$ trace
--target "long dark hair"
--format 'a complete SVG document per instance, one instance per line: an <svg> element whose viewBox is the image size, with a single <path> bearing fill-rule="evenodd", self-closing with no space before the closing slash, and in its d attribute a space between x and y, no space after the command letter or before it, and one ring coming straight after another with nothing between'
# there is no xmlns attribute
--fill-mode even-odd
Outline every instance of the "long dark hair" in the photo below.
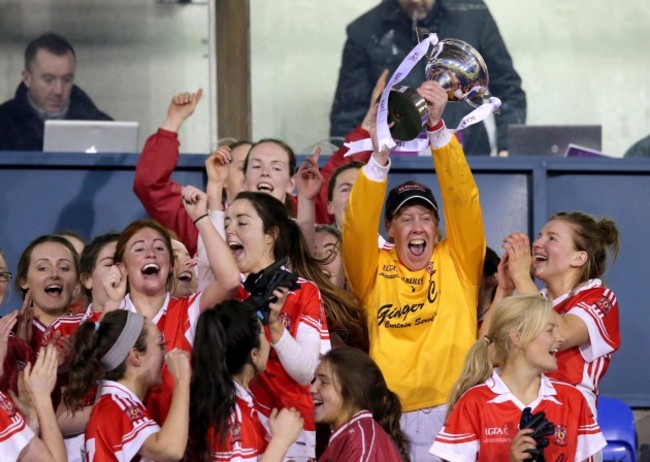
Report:
<svg viewBox="0 0 650 462"><path fill-rule="evenodd" d="M43 235L33 240L23 251L18 261L15 285L17 291L24 298L26 290L21 287L26 281L32 254L34 249L39 245L46 243L57 243L68 249L72 255L73 263L78 281L80 272L80 266L79 255L70 242L65 238L58 235Z"/></svg>
<svg viewBox="0 0 650 462"><path fill-rule="evenodd" d="M94 322L84 322L77 330L74 337L74 349L75 355L70 367L69 382L63 397L65 405L73 411L82 407L83 399L92 388L101 380L121 380L126 372L126 358L119 366L107 372L101 363L101 359L116 342L125 326L129 312L125 310L117 310L106 313L99 325ZM145 324L134 346L137 351L146 353L146 341L147 329Z"/></svg>
<svg viewBox="0 0 650 462"><path fill-rule="evenodd" d="M232 300L218 305L213 309L204 311L199 318L196 329L192 359L193 371L190 392L190 406L192 410L189 429L192 436L189 446L192 460L209 460L210 447L213 442L207 440L210 427L223 446L228 432L228 421L235 407L236 388L232 377L241 372L246 364L251 364L251 352L260 346L261 325L253 308L244 302Z"/></svg>
<svg viewBox="0 0 650 462"><path fill-rule="evenodd" d="M113 242L117 242L120 237L119 233L112 232L96 236L89 244L85 245L84 249L80 257L80 279L91 277L97 265L97 259L100 253L106 245ZM92 301L92 290L86 288L84 284L82 284L83 289L88 299Z"/></svg>
<svg viewBox="0 0 650 462"><path fill-rule="evenodd" d="M287 213L281 202L268 194L256 192L245 191L239 193L235 200L242 199L248 200L252 204L263 223L264 232L276 236L273 250L275 261L288 258L290 263L291 269L296 275L315 283L321 292L330 330L335 326L347 330L350 338L355 340L354 345L362 348L367 342L366 325L358 300L349 292L334 286L321 267L322 261L313 257L298 225Z"/></svg>
<svg viewBox="0 0 650 462"><path fill-rule="evenodd" d="M401 429L400 420L402 409L398 396L388 388L382 373L376 363L365 353L357 349L346 347L342 347L331 350L323 356L321 361L325 361L330 367L337 383L344 403L351 409L360 410L367 410L372 413L373 417L392 438L397 445L404 461L409 462L408 447L408 439Z"/></svg>

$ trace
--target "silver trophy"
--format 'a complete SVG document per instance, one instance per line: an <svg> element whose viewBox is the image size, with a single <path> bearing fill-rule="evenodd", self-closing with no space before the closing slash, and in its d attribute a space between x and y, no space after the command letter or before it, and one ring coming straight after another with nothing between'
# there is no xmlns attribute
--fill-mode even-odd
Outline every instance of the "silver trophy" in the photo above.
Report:
<svg viewBox="0 0 650 462"><path fill-rule="evenodd" d="M474 107L481 105L486 94L489 80L487 66L477 50L467 43L457 39L443 39L436 44L427 57L428 61L425 70L426 79L438 82L443 89L447 91L449 101L463 101ZM426 102L414 89L404 86L398 86L391 89L388 101L388 123L394 123L391 129L391 135L396 139L404 141L416 138L428 120L427 106ZM424 31L420 29L419 34Z"/></svg>

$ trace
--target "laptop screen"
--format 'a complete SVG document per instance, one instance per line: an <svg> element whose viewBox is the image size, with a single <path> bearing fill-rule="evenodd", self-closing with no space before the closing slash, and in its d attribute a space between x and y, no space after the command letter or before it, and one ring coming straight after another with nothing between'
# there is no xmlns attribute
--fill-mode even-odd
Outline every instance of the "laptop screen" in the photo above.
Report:
<svg viewBox="0 0 650 462"><path fill-rule="evenodd" d="M508 148L509 156L547 156L564 157L570 144L578 145L597 151L601 150L602 129L600 125L510 125L508 132Z"/></svg>
<svg viewBox="0 0 650 462"><path fill-rule="evenodd" d="M138 153L138 122L110 121L60 120L49 120L45 122L43 151L50 152L110 153Z"/></svg>

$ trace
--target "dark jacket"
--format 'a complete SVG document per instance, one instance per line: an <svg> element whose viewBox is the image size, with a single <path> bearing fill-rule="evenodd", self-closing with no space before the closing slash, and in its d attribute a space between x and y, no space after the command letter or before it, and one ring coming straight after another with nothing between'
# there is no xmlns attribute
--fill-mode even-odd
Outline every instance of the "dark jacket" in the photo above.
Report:
<svg viewBox="0 0 650 462"><path fill-rule="evenodd" d="M22 82L17 88L14 99L7 101L0 106L0 150L29 151L38 151L43 150L44 122L32 108L27 98L27 88ZM84 91L75 85L71 92L69 109L65 119L70 120L113 120L110 116L100 111Z"/></svg>
<svg viewBox="0 0 650 462"><path fill-rule="evenodd" d="M393 72L417 42L411 21L400 8L396 0L384 0L377 6L357 19L348 26L338 83L330 116L330 136L344 136L361 122L369 106L371 92L381 72L386 68ZM521 79L514 69L512 61L494 20L483 0L436 0L432 11L418 25L438 34L439 39L456 38L467 42L476 48L486 62L490 79L489 87L491 94L500 98L503 104L500 115L496 115L498 150L507 149L507 125L524 123L526 116L526 98L521 86ZM462 132L463 148L468 155L489 155L489 142L483 124L476 124ZM449 128L455 128L462 117L473 109L465 103L449 103L443 116ZM427 61L424 57L401 84L416 88L424 81L424 68Z"/></svg>

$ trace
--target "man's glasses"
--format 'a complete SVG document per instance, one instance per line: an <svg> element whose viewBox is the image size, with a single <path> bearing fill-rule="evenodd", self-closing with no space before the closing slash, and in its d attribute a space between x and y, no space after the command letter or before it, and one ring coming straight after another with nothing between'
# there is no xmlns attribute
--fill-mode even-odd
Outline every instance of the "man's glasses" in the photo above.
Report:
<svg viewBox="0 0 650 462"><path fill-rule="evenodd" d="M11 280L12 274L13 273L6 271L2 271L4 272L0 272L0 282L7 282Z"/></svg>

